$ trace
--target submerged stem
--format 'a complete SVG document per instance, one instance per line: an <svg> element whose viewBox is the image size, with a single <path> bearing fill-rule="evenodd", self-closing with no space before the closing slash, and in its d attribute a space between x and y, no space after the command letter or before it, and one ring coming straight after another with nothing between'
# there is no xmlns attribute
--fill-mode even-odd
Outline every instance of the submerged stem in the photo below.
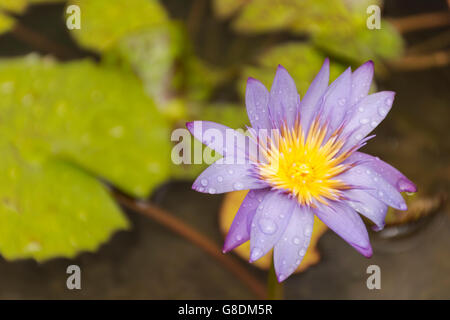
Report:
<svg viewBox="0 0 450 320"><path fill-rule="evenodd" d="M232 256L222 254L221 250L214 242L168 212L148 202L144 203L139 202L122 194L117 192L113 192L113 197L123 206L134 211L142 214L152 219L203 250L220 263L240 280L260 299L268 299L265 290L265 286L246 269L235 260Z"/></svg>
<svg viewBox="0 0 450 320"><path fill-rule="evenodd" d="M278 282L274 266L273 259L271 259L271 263L268 275L267 287L268 295L269 299L274 300L282 300L283 298L283 284Z"/></svg>

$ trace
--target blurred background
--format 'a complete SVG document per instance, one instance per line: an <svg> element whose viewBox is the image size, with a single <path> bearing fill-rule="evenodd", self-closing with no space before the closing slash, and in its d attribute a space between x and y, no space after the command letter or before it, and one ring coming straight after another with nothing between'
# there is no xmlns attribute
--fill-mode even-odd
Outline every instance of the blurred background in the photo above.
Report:
<svg viewBox="0 0 450 320"><path fill-rule="evenodd" d="M450 211L446 201L450 184L450 67L450 3L444 0L393 0L389 1L361 0L159 0L0 0L0 275L0 299L248 299L264 297L270 256L253 265L248 264L248 246L222 257L220 250L224 235L246 192L206 196L190 189L193 180L206 166L171 164L171 132L193 119L213 120L238 129L248 124L243 100L246 80L251 75L270 87L278 63L284 65L296 81L301 97L327 56L331 61L331 81L350 65L353 69L371 58L375 64L374 90L390 90L398 92L390 114L374 133L378 136L363 149L392 164L418 185L419 193L405 196L410 209L404 214L389 210L385 231L370 234L375 255L368 261L323 225L315 224L312 243L297 273L284 282L284 299L450 299ZM73 264L81 266L81 290L66 289L67 267ZM381 266L381 290L369 290L366 285L368 265ZM381 7L381 29L368 29L366 20L377 12L366 12L370 4Z"/></svg>

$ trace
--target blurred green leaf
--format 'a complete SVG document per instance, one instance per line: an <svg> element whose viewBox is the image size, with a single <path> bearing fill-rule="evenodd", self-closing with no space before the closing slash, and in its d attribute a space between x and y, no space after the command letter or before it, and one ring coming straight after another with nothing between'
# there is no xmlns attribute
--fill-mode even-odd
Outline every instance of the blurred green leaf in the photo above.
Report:
<svg viewBox="0 0 450 320"><path fill-rule="evenodd" d="M168 18L164 8L160 4L158 0L97 0L93 1L89 0L70 0L68 5L75 4L79 6L81 11L81 29L75 29L70 31L79 44L87 48L100 52L109 49L125 36L130 34L161 25L167 22Z"/></svg>
<svg viewBox="0 0 450 320"><path fill-rule="evenodd" d="M367 28L365 20L353 19L354 27L336 28L334 30L328 29L324 29L317 33L313 37L313 42L323 50L334 56L351 62L362 63L370 59L374 60L377 64L382 59L393 59L399 57L403 51L403 40L397 30L386 21L382 21L381 29L377 29L371 30Z"/></svg>
<svg viewBox="0 0 450 320"><path fill-rule="evenodd" d="M153 98L160 109L173 96L172 87L173 78L175 71L175 59L179 57L182 53L183 47L181 32L175 24L166 24L164 25L129 35L121 39L113 50L105 54L104 59L107 63L114 63L118 62L133 70L140 78L143 82L148 95Z"/></svg>
<svg viewBox="0 0 450 320"><path fill-rule="evenodd" d="M26 9L28 2L27 0L0 0L0 9L6 10L13 13L21 13Z"/></svg>
<svg viewBox="0 0 450 320"><path fill-rule="evenodd" d="M259 1L246 1L243 5L241 1L238 7L233 0L230 5L235 12L241 9L234 20L233 25L236 30L245 33L258 33L280 31L286 31L294 33L305 34L311 36L313 43L329 54L354 64L364 62L369 59L376 60L397 58L402 52L403 44L402 38L394 28L387 22L382 19L382 28L378 30L369 30L366 25L367 16L366 9L369 4L381 5L379 0L364 0L358 1L346 0L261 0ZM221 1L216 0L216 6L225 6Z"/></svg>
<svg viewBox="0 0 450 320"><path fill-rule="evenodd" d="M215 13L221 18L226 18L230 16L240 9L242 7L248 2L250 1L247 0L215 0L213 3Z"/></svg>
<svg viewBox="0 0 450 320"><path fill-rule="evenodd" d="M300 1L290 0L261 0L257 1L247 1L243 7L239 14L233 22L233 27L240 32L249 33L256 33L278 31L289 27L295 20L300 18L296 9L296 6L301 4Z"/></svg>
<svg viewBox="0 0 450 320"><path fill-rule="evenodd" d="M15 19L6 14L5 14L0 11L0 34L6 33L12 29L15 23Z"/></svg>
<svg viewBox="0 0 450 320"><path fill-rule="evenodd" d="M308 45L303 43L292 42L276 46L261 55L258 60L257 66L248 66L243 70L239 88L242 96L245 96L245 88L248 77L252 77L259 80L269 89L270 89L276 70L278 64L283 65L289 72L295 81L301 96L303 96L322 65L325 57L321 52ZM346 69L340 64L331 62L330 69L330 79L333 80Z"/></svg>
<svg viewBox="0 0 450 320"><path fill-rule="evenodd" d="M146 197L152 189L167 178L170 155L169 130L168 125L151 100L145 94L141 84L133 74L99 67L89 61L83 61L59 64L36 58L23 59L5 60L0 63L0 113L3 120L0 127L3 135L14 145L27 160L41 162L51 155L68 160L105 179L126 192L139 197Z"/></svg>
<svg viewBox="0 0 450 320"><path fill-rule="evenodd" d="M0 148L1 157L0 162L0 252L7 259L27 258L32 257L39 261L58 256L73 257L80 251L92 251L97 249L101 243L106 242L114 231L127 228L128 223L105 189L97 180L86 173L66 163L58 161L52 161L39 164L28 162L20 156L20 152L12 144L2 141Z"/></svg>

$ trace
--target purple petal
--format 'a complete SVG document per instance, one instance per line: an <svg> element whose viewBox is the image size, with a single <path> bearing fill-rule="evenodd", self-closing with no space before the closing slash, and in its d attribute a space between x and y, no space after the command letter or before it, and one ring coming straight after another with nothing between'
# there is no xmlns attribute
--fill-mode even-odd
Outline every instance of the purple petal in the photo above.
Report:
<svg viewBox="0 0 450 320"><path fill-rule="evenodd" d="M268 195L267 195L258 207L251 223L250 252L250 262L254 262L270 251L275 244L284 232L295 206L297 202L286 195L278 192L273 191Z"/></svg>
<svg viewBox="0 0 450 320"><path fill-rule="evenodd" d="M257 156L257 146L253 140L241 133L224 125L209 121L195 121L186 123L186 126L192 135L208 147L214 150L228 159L248 159L249 155L249 151L254 152ZM239 163L246 163L243 161Z"/></svg>
<svg viewBox="0 0 450 320"><path fill-rule="evenodd" d="M349 68L341 74L328 88L325 93L323 102L320 108L320 112L325 119L329 121L330 133L336 129L340 125L345 114L348 112L350 104L349 102L350 98L351 86L351 69Z"/></svg>
<svg viewBox="0 0 450 320"><path fill-rule="evenodd" d="M288 224L280 240L276 244L274 248L274 265L279 283L293 273L301 262L308 248L312 233L314 220L314 216L312 211L308 207L304 206L296 205Z"/></svg>
<svg viewBox="0 0 450 320"><path fill-rule="evenodd" d="M357 189L352 189L345 191L344 196L349 199L348 203L352 208L372 221L375 225L374 230L378 231L383 229L385 224L385 217L387 212L388 206L367 193L366 191Z"/></svg>
<svg viewBox="0 0 450 320"><path fill-rule="evenodd" d="M258 190L250 190L243 201L234 219L226 237L223 248L223 254L232 250L236 247L249 240L250 238L249 226L252 220L258 206L264 198L270 191L270 189L262 189Z"/></svg>
<svg viewBox="0 0 450 320"><path fill-rule="evenodd" d="M321 98L324 94L328 86L330 69L329 71L329 60L330 59L326 58L321 69L311 84L303 98L300 104L300 115L301 125L305 132L307 132L309 128L310 124L313 119L317 106Z"/></svg>
<svg viewBox="0 0 450 320"><path fill-rule="evenodd" d="M368 61L363 64L357 69L352 73L352 88L351 92L350 105L353 105L359 102L362 98L366 97L370 89L374 71L374 65L372 61Z"/></svg>
<svg viewBox="0 0 450 320"><path fill-rule="evenodd" d="M354 152L348 159L349 161L354 162L358 161L363 163L367 167L368 167L379 174L388 182L393 186L400 192L417 192L417 186L398 170L387 163L381 160L377 157L372 156L368 154L360 152Z"/></svg>
<svg viewBox="0 0 450 320"><path fill-rule="evenodd" d="M372 196L381 201L399 210L406 210L407 208L406 204L401 194L388 182L384 178L384 177L364 164L359 164L336 177L336 178L351 186L358 187L363 189Z"/></svg>
<svg viewBox="0 0 450 320"><path fill-rule="evenodd" d="M265 86L261 82L257 80L252 78L248 78L245 97L246 107L249 119L253 128L258 129L262 128L267 129L271 128L269 116L268 106L269 98L269 93Z"/></svg>
<svg viewBox="0 0 450 320"><path fill-rule="evenodd" d="M267 187L267 183L266 183L254 176L254 166L250 164L225 164L220 161L223 159L219 159L202 172L193 183L192 188L198 192L214 194L217 193L222 193L240 190L257 189L261 189Z"/></svg>
<svg viewBox="0 0 450 320"><path fill-rule="evenodd" d="M294 81L285 68L279 65L269 94L269 111L274 127L278 127L286 121L287 121L288 126L292 127L298 115L299 107L299 96Z"/></svg>
<svg viewBox="0 0 450 320"><path fill-rule="evenodd" d="M348 141L344 147L351 147L357 144L373 130L385 117L390 110L395 96L395 92L389 91L382 91L369 95L364 98L357 104L353 106L348 122L344 128L343 134L349 133Z"/></svg>
<svg viewBox="0 0 450 320"><path fill-rule="evenodd" d="M313 210L317 217L336 233L363 255L370 258L372 254L372 250L366 228L360 216L350 207L342 203L337 202L333 202L329 205L318 204L317 208Z"/></svg>

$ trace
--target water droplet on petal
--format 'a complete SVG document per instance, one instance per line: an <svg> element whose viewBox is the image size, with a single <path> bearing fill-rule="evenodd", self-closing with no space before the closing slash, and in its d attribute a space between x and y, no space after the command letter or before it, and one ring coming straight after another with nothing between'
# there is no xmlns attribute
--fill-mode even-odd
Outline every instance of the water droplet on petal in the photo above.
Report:
<svg viewBox="0 0 450 320"><path fill-rule="evenodd" d="M210 188L209 191L210 194L215 194L216 192L217 191L213 188Z"/></svg>
<svg viewBox="0 0 450 320"><path fill-rule="evenodd" d="M240 182L235 182L233 186L234 190L242 190L243 188L243 184Z"/></svg>
<svg viewBox="0 0 450 320"><path fill-rule="evenodd" d="M310 227L306 227L308 228L305 228L304 233L305 236L310 236L312 233L312 229Z"/></svg>
<svg viewBox="0 0 450 320"><path fill-rule="evenodd" d="M207 179L203 179L202 178L201 183L203 186L207 186L208 182L208 180Z"/></svg>
<svg viewBox="0 0 450 320"><path fill-rule="evenodd" d="M365 118L361 119L360 119L359 123L360 121L360 124L367 124L369 121L369 119Z"/></svg>
<svg viewBox="0 0 450 320"><path fill-rule="evenodd" d="M378 123L376 121L372 121L371 123L371 127L374 128L376 127Z"/></svg>
<svg viewBox="0 0 450 320"><path fill-rule="evenodd" d="M262 256L263 252L260 248L256 247L252 249L251 254L251 260L254 261L258 259Z"/></svg>
<svg viewBox="0 0 450 320"><path fill-rule="evenodd" d="M378 113L382 116L386 116L387 112L386 108L382 107L381 106L378 110Z"/></svg>
<svg viewBox="0 0 450 320"><path fill-rule="evenodd" d="M363 107L359 107L358 110L358 111L362 113L363 111L364 113L364 108Z"/></svg>
<svg viewBox="0 0 450 320"><path fill-rule="evenodd" d="M223 177L221 176L217 176L217 180L218 182L222 182L223 181Z"/></svg>
<svg viewBox="0 0 450 320"><path fill-rule="evenodd" d="M299 245L300 243L300 239L298 237L294 237L293 239L293 243L296 245Z"/></svg>
<svg viewBox="0 0 450 320"><path fill-rule="evenodd" d="M276 224L272 219L263 218L259 220L259 226L262 232L266 234L270 235L275 233L277 229L277 225Z"/></svg>

